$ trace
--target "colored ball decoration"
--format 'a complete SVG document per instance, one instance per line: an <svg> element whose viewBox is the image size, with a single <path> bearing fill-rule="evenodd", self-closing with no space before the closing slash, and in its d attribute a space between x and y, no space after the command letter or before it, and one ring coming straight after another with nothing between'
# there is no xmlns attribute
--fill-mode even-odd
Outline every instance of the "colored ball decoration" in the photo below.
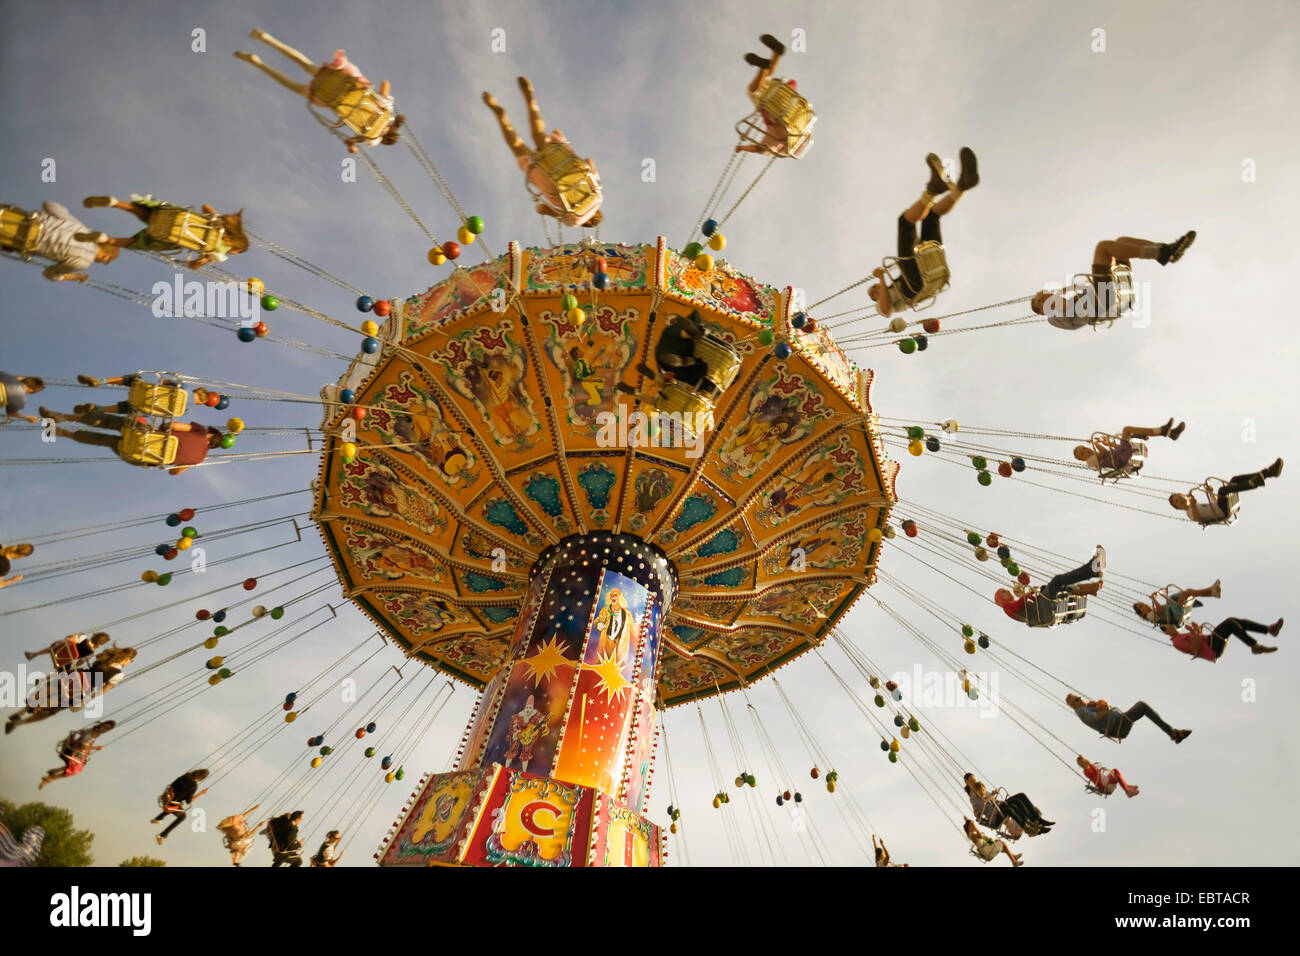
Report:
<svg viewBox="0 0 1300 956"><path fill-rule="evenodd" d="M257 579L251 577L242 581L242 585L245 590L250 591L256 588L257 584Z"/></svg>
<svg viewBox="0 0 1300 956"><path fill-rule="evenodd" d="M208 683L213 686L215 686L221 682L221 676L218 672L213 674L208 677Z"/></svg>
<svg viewBox="0 0 1300 956"><path fill-rule="evenodd" d="M391 755L385 755L381 760L381 768L387 770L392 764L392 759Z"/></svg>
<svg viewBox="0 0 1300 956"><path fill-rule="evenodd" d="M214 637L204 640L203 646L208 649L212 649L218 646L219 642L218 638Z"/></svg>
<svg viewBox="0 0 1300 956"><path fill-rule="evenodd" d="M376 751L374 747L367 747L364 752L364 757L371 758L375 755Z"/></svg>
<svg viewBox="0 0 1300 956"><path fill-rule="evenodd" d="M896 535L896 529L891 525L886 525L883 530L885 538L890 539L894 538Z"/></svg>
<svg viewBox="0 0 1300 956"><path fill-rule="evenodd" d="M285 722L290 723L294 722L297 718L297 712L290 711L292 712L287 713L285 717Z"/></svg>
<svg viewBox="0 0 1300 956"><path fill-rule="evenodd" d="M355 458L358 452L358 448L356 444L352 442L343 442L340 447L341 455L346 459L351 459Z"/></svg>
<svg viewBox="0 0 1300 956"><path fill-rule="evenodd" d="M1021 574L1021 570L1018 565L1013 561L1008 563L1006 568L1010 576L1017 577Z"/></svg>
<svg viewBox="0 0 1300 956"><path fill-rule="evenodd" d="M803 331L807 334L814 334L817 328L817 323L815 319L810 316L806 321Z"/></svg>
<svg viewBox="0 0 1300 956"><path fill-rule="evenodd" d="M316 757L311 760L310 764L313 769L319 768L323 763L322 758Z"/></svg>
<svg viewBox="0 0 1300 956"><path fill-rule="evenodd" d="M796 313L792 316L791 325L797 329L802 329L806 325L807 319L806 313L801 311Z"/></svg>
<svg viewBox="0 0 1300 956"><path fill-rule="evenodd" d="M213 392L209 392L206 396L203 404L209 407L215 407L219 404L221 396L219 393Z"/></svg>
<svg viewBox="0 0 1300 956"><path fill-rule="evenodd" d="M914 521L908 520L903 523L902 527L906 536L911 537L916 537L920 530Z"/></svg>
<svg viewBox="0 0 1300 956"><path fill-rule="evenodd" d="M919 732L920 728L919 721L914 717L909 719L909 727L912 732Z"/></svg>
<svg viewBox="0 0 1300 956"><path fill-rule="evenodd" d="M981 633L977 642L980 647L986 649L990 646L990 640L987 634Z"/></svg>
<svg viewBox="0 0 1300 956"><path fill-rule="evenodd" d="M901 750L901 746L896 739L890 741L889 748L892 753L897 753Z"/></svg>
<svg viewBox="0 0 1300 956"><path fill-rule="evenodd" d="M1011 464L1012 470L1016 472L1023 472L1026 467L1026 463L1023 457L1012 457Z"/></svg>
<svg viewBox="0 0 1300 956"><path fill-rule="evenodd" d="M214 628L214 635L218 637L226 636L229 633L229 629L223 625L219 625Z"/></svg>
<svg viewBox="0 0 1300 956"><path fill-rule="evenodd" d="M380 340L374 337L366 337L362 343L362 351L368 354L374 354L379 351L380 345Z"/></svg>
<svg viewBox="0 0 1300 956"><path fill-rule="evenodd" d="M987 459L983 456L977 455L971 457L971 461L976 470L986 470L988 464Z"/></svg>
<svg viewBox="0 0 1300 956"><path fill-rule="evenodd" d="M183 522L179 514L174 513L168 515L164 522L170 527L177 527Z"/></svg>
<svg viewBox="0 0 1300 956"><path fill-rule="evenodd" d="M218 410L224 410L230 406L230 397L226 395L221 395L219 400L215 407Z"/></svg>
<svg viewBox="0 0 1300 956"><path fill-rule="evenodd" d="M775 345L774 350L775 356L780 360L785 360L789 358L792 353L792 348L788 343L780 342Z"/></svg>
<svg viewBox="0 0 1300 956"><path fill-rule="evenodd" d="M986 548L981 546L975 549L974 554L977 560L983 562L989 560L989 554Z"/></svg>
<svg viewBox="0 0 1300 956"><path fill-rule="evenodd" d="M974 628L968 624L963 624L960 629L963 637L968 638L972 637L974 634Z"/></svg>
<svg viewBox="0 0 1300 956"><path fill-rule="evenodd" d="M701 228L703 235L707 237L712 237L716 231L719 225L717 221L712 218L705 220Z"/></svg>
<svg viewBox="0 0 1300 956"><path fill-rule="evenodd" d="M265 284L260 278L254 277L250 277L247 281L246 287L249 294L256 296L260 296L265 290Z"/></svg>
<svg viewBox="0 0 1300 956"><path fill-rule="evenodd" d="M1008 462L1000 462L997 469L999 475L1005 478L1011 477L1013 473L1012 465Z"/></svg>
<svg viewBox="0 0 1300 956"><path fill-rule="evenodd" d="M941 441L936 437L930 436L925 439L925 445L927 449L932 452L937 452L941 450Z"/></svg>
<svg viewBox="0 0 1300 956"><path fill-rule="evenodd" d="M224 658L220 656L214 656L207 661L206 665L208 669L216 670L220 668L224 662Z"/></svg>
<svg viewBox="0 0 1300 956"><path fill-rule="evenodd" d="M237 336L238 340L245 343L249 343L255 341L257 336L255 330L250 327L240 327L237 331Z"/></svg>
<svg viewBox="0 0 1300 956"><path fill-rule="evenodd" d="M155 547L155 554L159 556L165 555L170 546L166 544L161 544Z"/></svg>
<svg viewBox="0 0 1300 956"><path fill-rule="evenodd" d="M898 754L891 750L888 755L888 758L891 763L898 763Z"/></svg>
<svg viewBox="0 0 1300 956"><path fill-rule="evenodd" d="M455 260L461 255L461 248L458 243L449 240L442 245L441 250L448 260Z"/></svg>
<svg viewBox="0 0 1300 956"><path fill-rule="evenodd" d="M224 449L233 448L237 440L235 435L231 434L224 434L220 441L220 446Z"/></svg>
<svg viewBox="0 0 1300 956"><path fill-rule="evenodd" d="M352 404L355 400L355 392L351 389L344 389L340 390L339 397L340 401L345 404Z"/></svg>
<svg viewBox="0 0 1300 956"><path fill-rule="evenodd" d="M908 448L910 454L914 456L919 456L923 455L925 448L924 443L919 440L914 440L909 443Z"/></svg>
<svg viewBox="0 0 1300 956"><path fill-rule="evenodd" d="M758 333L757 340L760 345L765 347L770 346L773 342L775 337L773 332L769 329L763 329Z"/></svg>
<svg viewBox="0 0 1300 956"><path fill-rule="evenodd" d="M278 309L279 305L279 300L274 296L267 294L262 296L260 303L262 310L272 312Z"/></svg>
<svg viewBox="0 0 1300 956"><path fill-rule="evenodd" d="M586 314L581 308L575 308L565 312L565 317L570 323L576 326L580 326L585 322Z"/></svg>
<svg viewBox="0 0 1300 956"><path fill-rule="evenodd" d="M190 549L193 545L193 539L184 537L182 537L175 542L174 549L178 551L185 551Z"/></svg>
<svg viewBox="0 0 1300 956"><path fill-rule="evenodd" d="M702 273L708 273L712 271L714 267L714 258L706 253L702 253L694 259L695 268Z"/></svg>
<svg viewBox="0 0 1300 956"><path fill-rule="evenodd" d="M223 667L218 672L219 676L224 679L228 678L232 675L232 671L228 668Z"/></svg>
<svg viewBox="0 0 1300 956"><path fill-rule="evenodd" d="M367 416L367 410L363 407L357 406L352 409L351 416L354 420L361 421Z"/></svg>
<svg viewBox="0 0 1300 956"><path fill-rule="evenodd" d="M684 258L692 260L696 259L703 252L703 246L698 242L690 242L683 248L682 253Z"/></svg>
<svg viewBox="0 0 1300 956"><path fill-rule="evenodd" d="M996 552L999 558L1009 558L1011 554L1010 548L1005 545L999 545Z"/></svg>
<svg viewBox="0 0 1300 956"><path fill-rule="evenodd" d="M284 607L277 606L270 611L270 615L272 619L277 620L283 617L284 613Z"/></svg>
<svg viewBox="0 0 1300 956"><path fill-rule="evenodd" d="M923 438L925 434L924 428L920 426L909 426L906 430L907 437L914 440Z"/></svg>
<svg viewBox="0 0 1300 956"><path fill-rule="evenodd" d="M199 609L195 615L197 620L206 620L212 616L208 610L204 609Z"/></svg>
<svg viewBox="0 0 1300 956"><path fill-rule="evenodd" d="M319 753L323 756L328 756L333 752L333 748L327 745L320 748Z"/></svg>
<svg viewBox="0 0 1300 956"><path fill-rule="evenodd" d="M269 333L269 325L264 321L259 321L254 327L255 335L259 338L265 338Z"/></svg>
<svg viewBox="0 0 1300 956"><path fill-rule="evenodd" d="M978 483L982 486L987 486L991 485L992 479L992 475L987 471L980 471L977 477Z"/></svg>
<svg viewBox="0 0 1300 956"><path fill-rule="evenodd" d="M976 532L967 532L967 541L972 545L978 546L981 542L981 536Z"/></svg>
<svg viewBox="0 0 1300 956"><path fill-rule="evenodd" d="M883 708L885 705L885 698L881 695L877 694L873 699L876 707Z"/></svg>
<svg viewBox="0 0 1300 956"><path fill-rule="evenodd" d="M369 722L365 727L366 733L374 733L377 726L375 722Z"/></svg>
<svg viewBox="0 0 1300 956"><path fill-rule="evenodd" d="M875 543L879 542L884 536L883 532L879 527L870 529L868 536L870 542Z"/></svg>
<svg viewBox="0 0 1300 956"><path fill-rule="evenodd" d="M146 583L155 583L159 578L158 572L151 570L146 570L141 575L141 580Z"/></svg>
<svg viewBox="0 0 1300 956"><path fill-rule="evenodd" d="M925 319L922 324L925 333L932 335L939 332L941 325L940 320L936 319Z"/></svg>
<svg viewBox="0 0 1300 956"><path fill-rule="evenodd" d="M595 288L601 290L606 289L609 283L609 277L607 273L603 271L598 271L593 274L592 279L592 283Z"/></svg>
<svg viewBox="0 0 1300 956"><path fill-rule="evenodd" d="M472 235L480 235L484 230L485 226L484 221L481 217L475 215L468 217L465 221L465 227Z"/></svg>
<svg viewBox="0 0 1300 956"><path fill-rule="evenodd" d="M392 783L395 778L395 774L389 771L384 777L385 783Z"/></svg>
<svg viewBox="0 0 1300 956"><path fill-rule="evenodd" d="M157 584L160 586L166 586L171 583L172 577L171 572L161 574L157 578Z"/></svg>
<svg viewBox="0 0 1300 956"><path fill-rule="evenodd" d="M976 646L975 642L971 640L963 641L963 647L966 653L971 654L976 653Z"/></svg>
<svg viewBox="0 0 1300 956"><path fill-rule="evenodd" d="M472 244L476 237L467 227L461 226L457 232L457 238L461 244L465 245Z"/></svg>
<svg viewBox="0 0 1300 956"><path fill-rule="evenodd" d="M361 739L365 737L366 733L365 728L358 728L355 734L357 739Z"/></svg>
<svg viewBox="0 0 1300 956"><path fill-rule="evenodd" d="M882 752L890 752L890 746L889 742L882 739L880 745Z"/></svg>
<svg viewBox="0 0 1300 956"><path fill-rule="evenodd" d="M374 299L367 295L362 295L357 299L356 304L357 309L364 313L368 313L373 309Z"/></svg>
<svg viewBox="0 0 1300 956"><path fill-rule="evenodd" d="M918 351L925 351L928 347L928 336L921 334L914 335L914 338Z"/></svg>
<svg viewBox="0 0 1300 956"><path fill-rule="evenodd" d="M254 618L259 618L265 616L267 613L267 608L261 605L255 605L252 609L251 613Z"/></svg>
<svg viewBox="0 0 1300 956"><path fill-rule="evenodd" d="M724 235L720 233L715 233L710 239L708 244L711 249L715 251L721 251L726 246L726 240Z"/></svg>
<svg viewBox="0 0 1300 956"><path fill-rule="evenodd" d="M910 337L905 339L900 340L898 344L900 351L904 354L912 354L916 352L918 347L916 339Z"/></svg>
<svg viewBox="0 0 1300 956"><path fill-rule="evenodd" d="M241 419L237 417L229 419L226 424L226 427L229 432L233 434L239 434L245 429L245 422Z"/></svg>
<svg viewBox="0 0 1300 956"><path fill-rule="evenodd" d="M363 335L369 336L373 336L377 335L379 328L378 324L372 320L365 320L360 326Z"/></svg>
<svg viewBox="0 0 1300 956"><path fill-rule="evenodd" d="M1020 584L1027 586L1030 584L1031 578L1028 572L1021 571L1018 575L1017 578Z"/></svg>
<svg viewBox="0 0 1300 956"><path fill-rule="evenodd" d="M183 528L181 533L184 538L194 538L198 537L197 529L192 526L188 526Z"/></svg>
<svg viewBox="0 0 1300 956"><path fill-rule="evenodd" d="M561 309L565 312L570 312L578 307L578 300L576 296L570 292L561 297L560 304Z"/></svg>
<svg viewBox="0 0 1300 956"><path fill-rule="evenodd" d="M380 317L387 317L391 312L391 303L387 300L377 300L374 305L374 314Z"/></svg>
<svg viewBox="0 0 1300 956"><path fill-rule="evenodd" d="M427 254L427 259L433 266L439 266L443 264L447 261L447 257L440 247L434 247L429 250Z"/></svg>
<svg viewBox="0 0 1300 956"><path fill-rule="evenodd" d="M888 327L889 331L896 333L900 333L906 330L907 326L907 321L899 315L890 320Z"/></svg>

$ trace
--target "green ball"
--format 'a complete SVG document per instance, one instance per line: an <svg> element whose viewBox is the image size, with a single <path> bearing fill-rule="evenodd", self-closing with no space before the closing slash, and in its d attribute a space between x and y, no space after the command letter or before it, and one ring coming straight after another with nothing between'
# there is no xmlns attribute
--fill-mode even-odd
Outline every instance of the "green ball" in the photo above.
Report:
<svg viewBox="0 0 1300 956"><path fill-rule="evenodd" d="M364 753L365 757L370 758L374 756L376 752L375 747L367 747Z"/></svg>
<svg viewBox="0 0 1300 956"><path fill-rule="evenodd" d="M907 434L910 439L920 439L924 437L924 429L920 426L911 426L907 428Z"/></svg>
<svg viewBox="0 0 1300 956"><path fill-rule="evenodd" d="M770 346L774 340L774 333L769 329L764 329L759 332L757 339L761 346Z"/></svg>
<svg viewBox="0 0 1300 956"><path fill-rule="evenodd" d="M885 707L885 701L882 695L877 694L874 698L874 702L877 707Z"/></svg>
<svg viewBox="0 0 1300 956"><path fill-rule="evenodd" d="M331 754L333 750L333 748L327 745L328 746L323 746L319 749L319 753L323 756L327 756Z"/></svg>
<svg viewBox="0 0 1300 956"><path fill-rule="evenodd" d="M967 537L968 543L977 546L981 544L981 536L975 532L968 532Z"/></svg>
<svg viewBox="0 0 1300 956"><path fill-rule="evenodd" d="M985 486L989 486L993 480L990 472L986 471L980 471L977 479L980 485Z"/></svg>
<svg viewBox="0 0 1300 956"><path fill-rule="evenodd" d="M1000 563L1004 568L1009 567L1012 559L1008 556L1000 559Z"/></svg>
<svg viewBox="0 0 1300 956"><path fill-rule="evenodd" d="M166 586L171 582L172 578L171 573L162 573L158 578L156 583L161 586Z"/></svg>
<svg viewBox="0 0 1300 956"><path fill-rule="evenodd" d="M961 632L963 636L968 638L974 636L974 628L967 624L963 624L961 628Z"/></svg>
<svg viewBox="0 0 1300 956"><path fill-rule="evenodd" d="M682 254L685 258L693 260L701 254L703 248L701 244L693 241L687 244L682 251Z"/></svg>
<svg viewBox="0 0 1300 956"><path fill-rule="evenodd" d="M222 637L229 633L229 629L225 625L220 625L213 629L215 637Z"/></svg>
<svg viewBox="0 0 1300 956"><path fill-rule="evenodd" d="M191 526L187 526L182 531L182 536L186 538L197 538L198 534L197 529Z"/></svg>
<svg viewBox="0 0 1300 956"><path fill-rule="evenodd" d="M220 443L223 449L228 449L234 446L236 442L236 436L233 434L226 434L222 436Z"/></svg>
<svg viewBox="0 0 1300 956"><path fill-rule="evenodd" d="M1010 576L1017 577L1020 573L1020 567L1014 562L1010 562L1006 568Z"/></svg>
<svg viewBox="0 0 1300 956"><path fill-rule="evenodd" d="M228 678L233 675L232 674L231 670L227 668L223 668L218 671L218 672L223 679Z"/></svg>
<svg viewBox="0 0 1300 956"><path fill-rule="evenodd" d="M919 721L913 717L908 722L909 727L912 732L919 732L920 728Z"/></svg>
<svg viewBox="0 0 1300 956"><path fill-rule="evenodd" d="M987 469L988 462L984 456L978 456L978 455L971 458L972 463L975 468L982 471Z"/></svg>
<svg viewBox="0 0 1300 956"><path fill-rule="evenodd" d="M889 761L892 763L898 763L898 756L895 752L891 751L888 756Z"/></svg>
<svg viewBox="0 0 1300 956"><path fill-rule="evenodd" d="M484 229L484 222L482 218L478 216L470 216L465 222L465 226L470 233L476 235L481 234Z"/></svg>
<svg viewBox="0 0 1300 956"><path fill-rule="evenodd" d="M262 296L260 301L261 309L269 312L274 311L279 308L279 300L274 296L267 294Z"/></svg>
<svg viewBox="0 0 1300 956"><path fill-rule="evenodd" d="M901 352L905 354L913 354L917 349L917 341L913 338L907 338L899 341L898 344Z"/></svg>
<svg viewBox="0 0 1300 956"><path fill-rule="evenodd" d="M284 607L277 606L270 611L270 615L273 619L277 620L283 617L284 613Z"/></svg>
<svg viewBox="0 0 1300 956"><path fill-rule="evenodd" d="M561 299L561 309L566 312L573 310L578 307L578 300L576 296L572 294L565 294Z"/></svg>

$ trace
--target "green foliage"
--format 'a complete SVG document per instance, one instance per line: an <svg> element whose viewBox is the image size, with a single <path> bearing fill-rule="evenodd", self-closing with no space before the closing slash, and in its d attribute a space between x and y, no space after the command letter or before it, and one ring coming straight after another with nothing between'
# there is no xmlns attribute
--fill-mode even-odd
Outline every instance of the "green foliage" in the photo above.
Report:
<svg viewBox="0 0 1300 956"><path fill-rule="evenodd" d="M75 830L73 816L69 810L37 802L18 805L0 799L0 822L9 828L15 839L21 840L24 832L31 826L40 826L46 831L41 851L34 865L44 867L86 867L92 865L93 859L90 850L95 835L88 830Z"/></svg>
<svg viewBox="0 0 1300 956"><path fill-rule="evenodd" d="M155 858L147 856L135 856L119 863L118 867L166 867L165 861Z"/></svg>

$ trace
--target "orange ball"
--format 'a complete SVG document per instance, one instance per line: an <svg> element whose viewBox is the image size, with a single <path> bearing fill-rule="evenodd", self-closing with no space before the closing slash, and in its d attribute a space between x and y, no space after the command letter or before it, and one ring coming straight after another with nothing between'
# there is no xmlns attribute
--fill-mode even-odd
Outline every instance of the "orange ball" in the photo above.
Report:
<svg viewBox="0 0 1300 956"><path fill-rule="evenodd" d="M375 315L382 317L389 315L391 311L391 303L386 300L379 300L374 303L373 307L373 311Z"/></svg>
<svg viewBox="0 0 1300 956"><path fill-rule="evenodd" d="M351 414L355 420L360 421L366 417L366 409L359 406L353 409Z"/></svg>

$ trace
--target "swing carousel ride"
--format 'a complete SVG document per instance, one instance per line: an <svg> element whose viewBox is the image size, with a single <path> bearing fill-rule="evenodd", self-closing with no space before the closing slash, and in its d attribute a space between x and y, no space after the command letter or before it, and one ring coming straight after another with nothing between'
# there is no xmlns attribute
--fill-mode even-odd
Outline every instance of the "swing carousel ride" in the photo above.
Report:
<svg viewBox="0 0 1300 956"><path fill-rule="evenodd" d="M916 586L878 568L885 546L1029 598L1019 621L1033 628L1073 625L1089 613L1119 617L1144 582L1113 579L1105 597L1037 593L1024 561L1046 579L1070 566L1069 559L909 500L907 520L893 520L898 466L886 449L973 466L978 483L1045 476L1157 499L1170 491L1133 488L1148 451L1140 440L1121 462L1118 437L1099 432L1084 441L1094 458L1026 452L1029 442L1071 442L1060 436L877 417L872 374L847 352L886 345L912 355L946 334L1044 321L1039 314L948 328L950 318L1030 301L1033 294L944 316L920 316L952 280L943 244L929 239L827 299L805 306L790 285L748 276L710 255L726 246L722 228L775 162L807 156L816 114L794 84L768 76L751 94L755 110L734 126L739 138L687 244L602 242L592 220L604 201L595 167L555 137L521 160L549 242L489 252L484 220L468 214L389 95L335 61L307 91L311 114L355 155L430 241L429 262L449 275L410 297L378 298L243 227L238 218L135 200L128 207L146 220L147 241L107 241L157 259L189 251L197 275L234 284L266 314L283 308L359 335L353 356L256 326L189 312L182 317L348 364L317 398L163 372L127 377L118 456L139 468L181 465L187 400L222 411L242 399L320 402L311 514L342 592L407 659L480 692L451 766L423 774L375 856L382 865L662 865L683 812L670 764L667 818L655 823L649 794L667 710L716 699L739 772L733 789L699 713L723 826L732 850L748 863L729 795L774 786L776 807L805 803L748 690L770 679L807 750L817 787L836 794L836 765L775 674L800 656L820 657L893 764L901 764L945 813L975 799L959 771L970 765L841 623L856 603L871 604L953 672L972 701L984 688L960 656L980 654L1048 699L1062 697L983 632ZM402 762L450 699L429 683L400 710L396 688L354 704L308 741L309 752L247 802L285 813L301 797L352 722L366 782L339 815L353 828L405 772ZM159 665L209 653L238 629L280 619L323 589L295 591L304 576L274 584L281 603L251 607L207 590L193 620L134 643ZM275 282L231 273L223 263L243 242L356 295L358 327L275 292ZM326 700L328 685L358 669L349 652L253 721L207 759L221 779L254 747ZM200 664L196 691L153 691L124 704L118 725L180 705L267 658L320 623L277 643L278 631ZM456 241L438 241L383 169L381 144L407 146L461 222ZM1010 841L1047 832L1036 809L995 789L974 812L995 837L970 838L974 855L988 862ZM909 285L905 311L884 324L871 306L820 316L818 307L872 281ZM41 215L3 206L3 243L11 259L40 258ZM1135 306L1126 262L1110 278L1123 289L1091 314L1089 325L1106 326ZM164 562L193 546L196 508L166 516L180 537L155 549ZM747 701L765 771L747 752L726 701L734 693ZM875 829L852 793L832 797L858 843ZM94 651L73 638L49 652L61 681ZM1016 724L1072 770L1063 740L1036 723ZM923 628L878 597L877 581L941 626ZM216 626L197 646L161 653L161 641L195 625ZM143 305L153 298L90 275L86 286ZM226 450L260 428L233 418L214 442ZM240 451L198 460L187 468L270 455ZM63 742L59 757L86 764L89 745ZM1097 293L1107 277L1087 274L1073 293ZM561 225L584 229L578 242L551 241ZM381 724L401 727L401 737L373 746ZM827 863L826 840L809 830L808 847ZM173 575L146 570L143 581L166 586ZM831 667L822 653L834 647L848 663ZM761 167L749 180L739 174L751 155ZM19 724L59 711L31 707ZM1162 590L1166 605L1183 600L1173 586ZM236 586L269 593L251 577Z"/></svg>

